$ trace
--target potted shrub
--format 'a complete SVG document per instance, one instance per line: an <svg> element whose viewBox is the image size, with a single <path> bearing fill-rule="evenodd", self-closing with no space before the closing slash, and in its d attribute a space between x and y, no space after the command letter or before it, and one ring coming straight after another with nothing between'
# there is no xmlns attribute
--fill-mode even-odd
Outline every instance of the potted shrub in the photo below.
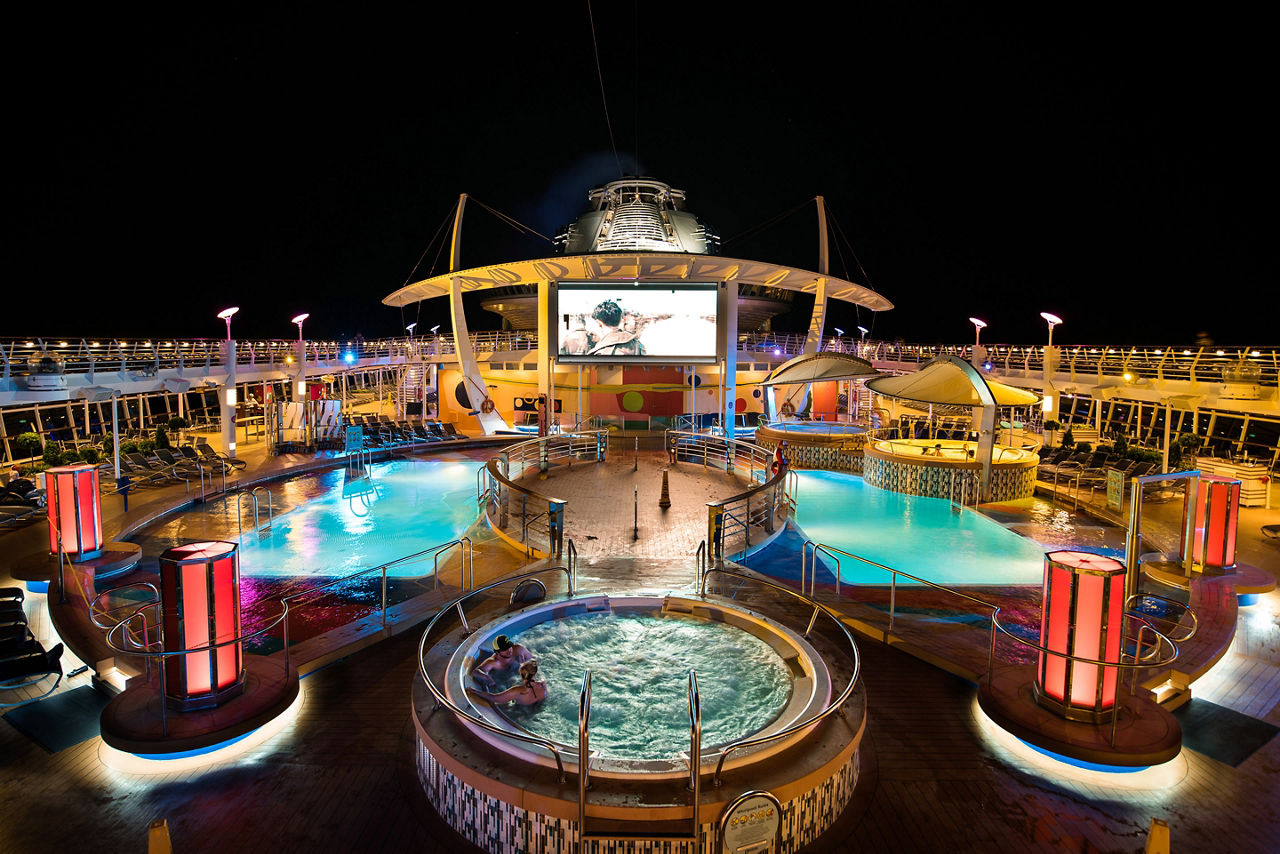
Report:
<svg viewBox="0 0 1280 854"><path fill-rule="evenodd" d="M1058 421L1052 420L1046 420L1043 425L1043 429L1049 434L1048 445L1052 446L1053 442L1053 434L1057 431L1061 429L1061 425Z"/></svg>
<svg viewBox="0 0 1280 854"><path fill-rule="evenodd" d="M190 424L186 418L178 416L174 416L168 421L168 430L175 435L179 445L181 445L183 440L182 431L188 428Z"/></svg>
<svg viewBox="0 0 1280 854"><path fill-rule="evenodd" d="M101 457L98 449L94 447L85 447L79 450L80 457L84 462L95 465L100 461Z"/></svg>
<svg viewBox="0 0 1280 854"><path fill-rule="evenodd" d="M44 448L44 444L37 433L33 432L25 432L18 435L15 439L15 447L19 456L25 458L32 458L40 456L43 452Z"/></svg>
<svg viewBox="0 0 1280 854"><path fill-rule="evenodd" d="M43 460L47 466L56 466L61 464L62 456L62 452L54 442L45 443L43 454Z"/></svg>
<svg viewBox="0 0 1280 854"><path fill-rule="evenodd" d="M171 446L165 426L159 424L155 430L154 447L158 449L169 449Z"/></svg>
<svg viewBox="0 0 1280 854"><path fill-rule="evenodd" d="M1068 449L1073 447L1075 443L1073 432L1070 426L1067 426L1061 440L1061 447Z"/></svg>

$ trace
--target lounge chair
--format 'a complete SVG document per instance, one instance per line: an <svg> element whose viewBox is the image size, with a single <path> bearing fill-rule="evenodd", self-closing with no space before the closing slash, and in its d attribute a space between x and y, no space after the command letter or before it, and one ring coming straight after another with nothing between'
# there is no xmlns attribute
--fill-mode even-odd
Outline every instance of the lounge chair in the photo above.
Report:
<svg viewBox="0 0 1280 854"><path fill-rule="evenodd" d="M0 602L11 602L22 603L25 599L25 591L20 587L5 587L0 589Z"/></svg>
<svg viewBox="0 0 1280 854"><path fill-rule="evenodd" d="M29 506L0 505L0 525L8 525L17 523L26 520L30 520L42 515L41 508Z"/></svg>
<svg viewBox="0 0 1280 854"><path fill-rule="evenodd" d="M211 446L206 443L200 442L196 446L201 456L207 462L218 462L226 466L229 466L238 470L242 470L247 467L247 463L243 460L230 457L214 450Z"/></svg>
<svg viewBox="0 0 1280 854"><path fill-rule="evenodd" d="M43 650L25 624L13 624L0 627L0 661L23 657Z"/></svg>
<svg viewBox="0 0 1280 854"><path fill-rule="evenodd" d="M1261 530L1264 536L1268 538L1280 540L1280 524L1274 524L1262 526Z"/></svg>
<svg viewBox="0 0 1280 854"><path fill-rule="evenodd" d="M0 603L0 626L27 626L27 615L21 604L10 602Z"/></svg>
<svg viewBox="0 0 1280 854"><path fill-rule="evenodd" d="M37 651L30 654L0 661L0 690L12 690L27 687L55 674L57 678L51 687L39 696L25 699L15 703L1 703L0 708L10 708L26 704L48 696L57 688L63 675L60 660L64 650L64 644L60 643L47 652L37 645Z"/></svg>
<svg viewBox="0 0 1280 854"><path fill-rule="evenodd" d="M149 473L153 479L152 482L161 483L174 480L175 478L171 467L161 464L154 464L141 453L135 452L124 455L136 471Z"/></svg>
<svg viewBox="0 0 1280 854"><path fill-rule="evenodd" d="M452 423L445 423L441 422L440 426L444 432L446 438L457 440L465 440L471 438L458 432Z"/></svg>

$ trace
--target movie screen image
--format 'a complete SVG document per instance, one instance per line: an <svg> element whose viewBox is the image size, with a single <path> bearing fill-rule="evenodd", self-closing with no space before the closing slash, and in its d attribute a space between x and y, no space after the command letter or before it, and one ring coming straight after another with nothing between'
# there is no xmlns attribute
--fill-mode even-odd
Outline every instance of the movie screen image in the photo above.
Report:
<svg viewBox="0 0 1280 854"><path fill-rule="evenodd" d="M643 361L677 364L715 361L717 354L717 287L714 283L676 286L617 286L562 283L558 288L558 360L564 362L620 362Z"/></svg>

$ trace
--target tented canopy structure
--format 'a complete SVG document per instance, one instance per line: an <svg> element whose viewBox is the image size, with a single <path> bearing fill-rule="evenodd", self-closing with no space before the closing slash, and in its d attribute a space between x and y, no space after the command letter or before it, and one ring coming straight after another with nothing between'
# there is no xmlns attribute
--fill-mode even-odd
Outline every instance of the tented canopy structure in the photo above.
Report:
<svg viewBox="0 0 1280 854"><path fill-rule="evenodd" d="M989 390L995 406L1029 406L1038 403L1042 398L1034 392L987 380L975 371L967 371L960 365L953 362L935 360L925 365L921 370L909 375L882 377L868 381L866 386L879 395L927 404L954 406L978 407L992 403L980 393L979 382Z"/></svg>
<svg viewBox="0 0 1280 854"><path fill-rule="evenodd" d="M787 361L774 370L760 385L767 386L865 378L869 376L877 376L880 372L868 361L848 354L828 352L813 354L801 355Z"/></svg>
<svg viewBox="0 0 1280 854"><path fill-rule="evenodd" d="M914 374L880 378L868 381L866 386L879 395L935 406L972 407L980 413L979 437L977 455L982 467L980 490L981 501L990 501L990 486L996 411L999 406L1031 406L1042 398L1033 392L989 381L971 364L954 356L939 356L925 365Z"/></svg>

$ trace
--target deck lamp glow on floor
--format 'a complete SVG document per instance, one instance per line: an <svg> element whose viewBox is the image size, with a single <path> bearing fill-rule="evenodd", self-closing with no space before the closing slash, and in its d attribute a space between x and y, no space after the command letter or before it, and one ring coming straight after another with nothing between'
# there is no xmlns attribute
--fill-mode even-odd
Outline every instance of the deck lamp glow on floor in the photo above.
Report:
<svg viewBox="0 0 1280 854"><path fill-rule="evenodd" d="M1120 663L1124 635L1125 565L1118 560L1093 553L1064 550L1045 554L1042 617L1040 645L1060 655L1039 652L1034 688L1036 702L1068 719L1098 724L1108 722L1115 712L1119 668L1068 660L1067 655L1097 661Z"/></svg>
<svg viewBox="0 0 1280 854"><path fill-rule="evenodd" d="M166 700L174 709L188 711L213 707L241 693L244 680L242 644L234 640L241 634L240 580L237 544L228 542L207 541L190 543L167 550L160 555L161 604L164 648L168 651L197 649L190 653L165 657Z"/></svg>
<svg viewBox="0 0 1280 854"><path fill-rule="evenodd" d="M95 557L101 552L103 541L100 506L99 477L97 467L89 464L52 467L46 471L47 505L51 554L58 554L60 538L63 550L71 561L78 562Z"/></svg>

